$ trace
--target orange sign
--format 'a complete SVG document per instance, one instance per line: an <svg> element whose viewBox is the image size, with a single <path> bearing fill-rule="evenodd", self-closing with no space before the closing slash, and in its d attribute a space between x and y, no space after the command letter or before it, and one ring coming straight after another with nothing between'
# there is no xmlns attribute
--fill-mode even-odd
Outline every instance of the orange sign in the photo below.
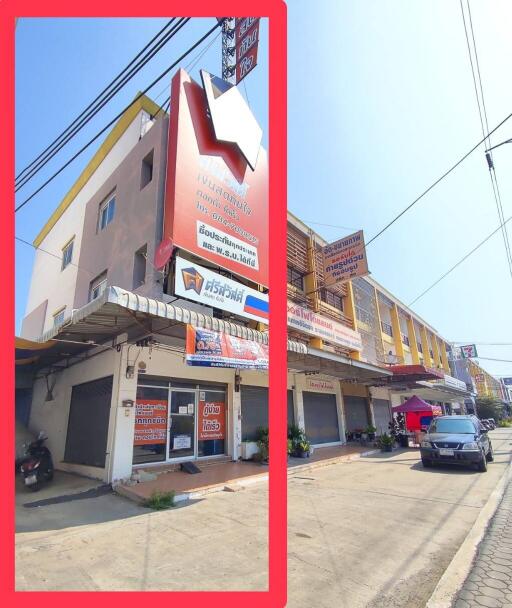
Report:
<svg viewBox="0 0 512 608"><path fill-rule="evenodd" d="M135 424L134 445L165 444L167 432L167 419L168 405L166 400L140 399L136 401L135 410Z"/></svg>
<svg viewBox="0 0 512 608"><path fill-rule="evenodd" d="M172 83L164 230L163 240L170 239L174 245L259 284L268 286L268 165L266 151L260 146L261 132L248 108L240 106L244 103L236 87L221 94L213 83L209 83L212 93L212 107L208 105L205 89L181 69L174 77ZM209 116L212 112L224 128L222 140ZM251 167L244 154L250 157Z"/></svg>
<svg viewBox="0 0 512 608"><path fill-rule="evenodd" d="M198 416L198 440L217 440L225 438L225 402L199 401Z"/></svg>

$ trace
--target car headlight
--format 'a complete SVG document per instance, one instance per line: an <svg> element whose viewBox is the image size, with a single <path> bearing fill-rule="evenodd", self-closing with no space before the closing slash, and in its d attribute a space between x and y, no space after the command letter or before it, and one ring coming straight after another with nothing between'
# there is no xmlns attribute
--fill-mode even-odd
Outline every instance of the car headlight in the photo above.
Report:
<svg viewBox="0 0 512 608"><path fill-rule="evenodd" d="M431 442L427 441L422 441L421 443L421 447L429 448L433 446L432 445Z"/></svg>
<svg viewBox="0 0 512 608"><path fill-rule="evenodd" d="M479 446L477 442L467 442L469 443L465 443L462 448L464 450L478 450L479 448Z"/></svg>

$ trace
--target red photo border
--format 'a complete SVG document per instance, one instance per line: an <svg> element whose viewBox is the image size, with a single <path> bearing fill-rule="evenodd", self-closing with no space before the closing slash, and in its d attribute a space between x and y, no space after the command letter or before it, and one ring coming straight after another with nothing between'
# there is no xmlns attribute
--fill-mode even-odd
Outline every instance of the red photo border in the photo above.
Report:
<svg viewBox="0 0 512 608"><path fill-rule="evenodd" d="M269 19L269 163L270 200L269 257L273 261L270 270L270 316L269 423L270 445L269 488L269 591L249 591L151 592L157 600L169 599L175 606L210 606L257 608L263 606L280 607L286 605L287 499L286 412L287 364L286 291L286 137L286 5L283 0L260 0L256 3L222 0L198 0L187 3L187 16L196 17L219 15L246 16L252 13ZM3 417L7 431L3 437L3 487L0 516L2 552L0 575L2 597L5 606L51 605L52 607L89 604L91 592L62 591L56 592L15 592L14 551L14 479L11 460L14 454L14 305L14 122L15 108L14 103L15 19L26 17L142 17L179 16L183 9L182 2L156 0L151 3L151 15L146 14L141 6L117 0L91 0L82 4L53 0L44 2L32 0L0 0L0 93L2 104L0 115L1 150L0 175L1 202L0 251L4 281L4 291L1 321L1 356L6 402ZM149 592L93 592L96 606L119 600L126 606L140 606Z"/></svg>

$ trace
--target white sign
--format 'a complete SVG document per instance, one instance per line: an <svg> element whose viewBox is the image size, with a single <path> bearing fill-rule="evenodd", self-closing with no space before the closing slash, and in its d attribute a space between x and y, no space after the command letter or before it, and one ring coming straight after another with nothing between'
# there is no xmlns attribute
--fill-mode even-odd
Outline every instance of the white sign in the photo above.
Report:
<svg viewBox="0 0 512 608"><path fill-rule="evenodd" d="M335 321L304 308L288 300L287 313L287 319L288 327L315 337L317 337L352 351L362 351L362 341L359 333Z"/></svg>
<svg viewBox="0 0 512 608"><path fill-rule="evenodd" d="M196 223L197 233L197 246L201 248L239 263L255 270L259 270L258 251L257 247L228 234L220 229L211 226L197 219Z"/></svg>
<svg viewBox="0 0 512 608"><path fill-rule="evenodd" d="M176 257L175 280L175 294L209 306L214 307L251 319L268 324L269 314L269 299L268 294L264 294L197 264L180 257Z"/></svg>
<svg viewBox="0 0 512 608"><path fill-rule="evenodd" d="M467 389L466 384L462 381L458 379L445 374L444 377L444 384L447 384L445 385L464 391L468 390Z"/></svg>
<svg viewBox="0 0 512 608"><path fill-rule="evenodd" d="M324 282L325 286L330 286L336 284L345 282L357 276L363 276L369 274L367 262L363 231L359 231L328 245L323 248L324 270Z"/></svg>
<svg viewBox="0 0 512 608"><path fill-rule="evenodd" d="M187 414L188 412L187 406L179 406L179 409L178 413L181 414Z"/></svg>
<svg viewBox="0 0 512 608"><path fill-rule="evenodd" d="M173 444L173 448L174 450L183 449L189 449L191 446L191 436L189 435L177 435L174 437Z"/></svg>
<svg viewBox="0 0 512 608"><path fill-rule="evenodd" d="M306 377L306 390L310 390L314 392L325 392L332 393L336 392L335 381L329 379L325 379L320 377Z"/></svg>

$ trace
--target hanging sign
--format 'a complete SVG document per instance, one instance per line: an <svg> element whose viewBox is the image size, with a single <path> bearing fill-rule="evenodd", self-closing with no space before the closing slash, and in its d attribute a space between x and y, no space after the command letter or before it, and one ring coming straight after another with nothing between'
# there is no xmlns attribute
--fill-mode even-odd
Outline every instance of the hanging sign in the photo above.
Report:
<svg viewBox="0 0 512 608"><path fill-rule="evenodd" d="M253 369L268 370L268 345L253 341L232 336L225 333L191 326L187 324L186 341L186 365L197 366Z"/></svg>
<svg viewBox="0 0 512 608"><path fill-rule="evenodd" d="M217 401L199 401L198 418L198 440L220 440L225 438L225 403Z"/></svg>
<svg viewBox="0 0 512 608"><path fill-rule="evenodd" d="M362 230L323 247L324 275L324 283L326 287L345 282L355 277L369 275L363 231Z"/></svg>
<svg viewBox="0 0 512 608"><path fill-rule="evenodd" d="M166 444L167 424L167 415L168 407L167 400L137 399L135 407L135 418L134 445L162 444Z"/></svg>
<svg viewBox="0 0 512 608"><path fill-rule="evenodd" d="M465 345L460 347L461 354L462 358L466 359L470 358L474 358L478 357L476 346L476 345L472 344L474 345Z"/></svg>
<svg viewBox="0 0 512 608"><path fill-rule="evenodd" d="M259 38L259 34L260 18L254 17L236 18L235 33L236 78L236 84L240 83L257 64L257 57Z"/></svg>
<svg viewBox="0 0 512 608"><path fill-rule="evenodd" d="M209 269L177 256L175 270L175 294L211 307L218 308L237 315L261 322L268 323L269 315L269 299L268 295L248 287L243 284L223 276Z"/></svg>

